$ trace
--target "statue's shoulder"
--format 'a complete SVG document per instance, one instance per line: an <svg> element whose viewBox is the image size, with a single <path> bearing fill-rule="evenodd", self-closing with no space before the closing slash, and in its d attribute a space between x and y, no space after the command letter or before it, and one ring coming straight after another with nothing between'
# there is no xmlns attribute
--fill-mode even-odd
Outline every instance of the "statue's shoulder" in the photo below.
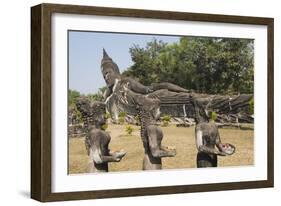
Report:
<svg viewBox="0 0 281 206"><path fill-rule="evenodd" d="M209 128L210 125L209 122L201 122L197 124L195 128L197 130L201 130L207 128L205 129Z"/></svg>
<svg viewBox="0 0 281 206"><path fill-rule="evenodd" d="M215 122L203 122L196 125L196 131L199 130L213 131L217 131L218 129L218 127Z"/></svg>
<svg viewBox="0 0 281 206"><path fill-rule="evenodd" d="M210 121L209 123L210 127L214 128L218 128L217 124L213 121Z"/></svg>
<svg viewBox="0 0 281 206"><path fill-rule="evenodd" d="M148 131L153 131L158 130L158 127L156 125L152 124L151 124L147 126L147 131L150 132Z"/></svg>
<svg viewBox="0 0 281 206"><path fill-rule="evenodd" d="M100 129L92 129L90 132L91 135L98 136L107 136L107 133L104 131Z"/></svg>
<svg viewBox="0 0 281 206"><path fill-rule="evenodd" d="M121 80L123 82L135 82L136 80L131 77L122 77Z"/></svg>
<svg viewBox="0 0 281 206"><path fill-rule="evenodd" d="M119 82L119 85L125 85L131 89L133 88L131 87L137 84L137 81L134 79L130 77L122 77Z"/></svg>

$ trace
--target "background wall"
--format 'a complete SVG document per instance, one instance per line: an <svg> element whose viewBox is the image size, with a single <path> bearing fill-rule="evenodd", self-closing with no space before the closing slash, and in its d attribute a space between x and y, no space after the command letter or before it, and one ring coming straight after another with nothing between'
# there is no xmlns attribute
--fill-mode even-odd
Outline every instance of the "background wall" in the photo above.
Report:
<svg viewBox="0 0 281 206"><path fill-rule="evenodd" d="M0 115L1 134L0 161L1 165L0 174L0 199L1 205L9 204L32 205L39 205L40 203L29 199L30 171L30 76L30 7L42 2L37 0L23 1L11 1L1 1L0 23L1 21L0 44L0 67L1 71L0 80L1 87ZM234 191L213 192L145 197L120 198L101 200L96 200L49 203L46 205L88 205L92 204L99 205L148 205L152 204L171 205L203 205L208 204L212 205L223 204L231 205L260 204L260 205L274 203L280 200L281 191L280 154L281 145L280 136L280 106L280 94L278 86L280 81L280 69L281 49L280 45L281 29L281 19L280 6L277 1L271 0L256 1L234 0L161 0L121 0L99 1L82 0L78 1L70 0L63 0L59 1L44 1L47 3L62 3L88 5L163 10L209 13L255 16L275 17L275 106L275 146L275 189L240 190Z"/></svg>

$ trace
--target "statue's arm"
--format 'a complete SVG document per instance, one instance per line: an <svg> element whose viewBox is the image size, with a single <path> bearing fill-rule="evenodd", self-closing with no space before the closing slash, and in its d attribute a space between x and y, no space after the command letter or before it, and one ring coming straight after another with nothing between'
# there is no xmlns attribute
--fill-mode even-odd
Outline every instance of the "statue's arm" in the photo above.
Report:
<svg viewBox="0 0 281 206"><path fill-rule="evenodd" d="M102 150L99 148L95 148L93 151L94 154L93 159L95 162L96 163L101 164L99 163L114 162L118 162L124 157L126 153L124 152L119 152L109 153L109 155L105 155L100 152Z"/></svg>
<svg viewBox="0 0 281 206"><path fill-rule="evenodd" d="M202 130L197 130L196 133L196 146L198 151L201 152L223 156L225 156L225 152L224 154L223 152L211 147L206 146L203 141L203 134Z"/></svg>
<svg viewBox="0 0 281 206"><path fill-rule="evenodd" d="M108 88L104 91L103 96L104 100L106 100L111 94L111 90Z"/></svg>
<svg viewBox="0 0 281 206"><path fill-rule="evenodd" d="M127 80L129 83L129 87L133 92L143 94L147 94L153 91L149 88L151 87L146 86L131 78L127 78Z"/></svg>
<svg viewBox="0 0 281 206"><path fill-rule="evenodd" d="M101 158L103 162L119 162L122 158L115 155L105 156L106 155L101 155Z"/></svg>
<svg viewBox="0 0 281 206"><path fill-rule="evenodd" d="M109 151L108 146L110 139L107 138L105 133L101 131L94 131L96 132L92 132L90 137L92 141L88 141L90 140L87 138L88 140L86 144L87 145L88 143L88 153L90 157L95 163L99 164L109 162L119 162L126 153L113 153Z"/></svg>
<svg viewBox="0 0 281 206"><path fill-rule="evenodd" d="M155 91L158 90L162 89L166 89L170 91L177 92L183 92L188 93L192 92L179 86L168 82L163 82L161 83L154 83L151 85L153 90Z"/></svg>
<svg viewBox="0 0 281 206"><path fill-rule="evenodd" d="M198 151L200 152L204 152L209 154L213 154L223 156L227 155L223 152L219 151L214 148L211 148L204 145L200 145Z"/></svg>
<svg viewBox="0 0 281 206"><path fill-rule="evenodd" d="M219 151L223 153L221 140L220 137L219 133L217 133L216 142L216 147L217 147Z"/></svg>
<svg viewBox="0 0 281 206"><path fill-rule="evenodd" d="M156 126L152 125L150 126L148 126L147 131L149 143L149 148L153 157L159 157L157 158L166 157L172 157L176 155L176 151L174 150L162 149L161 145L160 145L158 140L159 136L158 131Z"/></svg>

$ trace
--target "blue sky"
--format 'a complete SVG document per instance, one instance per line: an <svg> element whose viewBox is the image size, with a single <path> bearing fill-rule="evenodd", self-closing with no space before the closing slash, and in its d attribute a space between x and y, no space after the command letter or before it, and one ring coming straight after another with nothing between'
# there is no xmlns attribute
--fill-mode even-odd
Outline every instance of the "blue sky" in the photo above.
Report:
<svg viewBox="0 0 281 206"><path fill-rule="evenodd" d="M151 41L154 39L161 40L167 43L179 42L179 37L173 36L164 36L148 35L132 34L110 33L97 32L69 31L69 89L76 90L83 94L96 93L98 89L106 85L100 69L100 65L103 53L103 47L109 55L116 63L121 71L123 71L133 64L129 51L129 48L135 44L145 48L146 43Z"/></svg>

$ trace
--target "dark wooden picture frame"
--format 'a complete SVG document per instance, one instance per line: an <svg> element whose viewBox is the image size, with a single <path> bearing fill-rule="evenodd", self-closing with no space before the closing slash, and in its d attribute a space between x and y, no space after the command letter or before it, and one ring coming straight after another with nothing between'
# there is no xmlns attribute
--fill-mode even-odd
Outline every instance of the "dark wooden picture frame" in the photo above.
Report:
<svg viewBox="0 0 281 206"><path fill-rule="evenodd" d="M274 121L274 102L273 63L274 21L272 18L250 17L220 15L176 12L127 9L98 7L70 5L42 4L31 8L31 197L42 202L99 198L134 196L197 192L227 190L258 188L273 187L274 183ZM263 25L267 26L267 65L268 91L267 101L268 105L267 140L268 144L267 149L267 180L224 183L190 185L141 188L89 191L58 193L53 193L51 189L51 179L52 175L51 162L51 121L52 123L51 106L51 40L51 16L55 13L61 13L85 15L115 16L122 17L147 18L177 20L200 22L210 22L233 23L256 25Z"/></svg>

